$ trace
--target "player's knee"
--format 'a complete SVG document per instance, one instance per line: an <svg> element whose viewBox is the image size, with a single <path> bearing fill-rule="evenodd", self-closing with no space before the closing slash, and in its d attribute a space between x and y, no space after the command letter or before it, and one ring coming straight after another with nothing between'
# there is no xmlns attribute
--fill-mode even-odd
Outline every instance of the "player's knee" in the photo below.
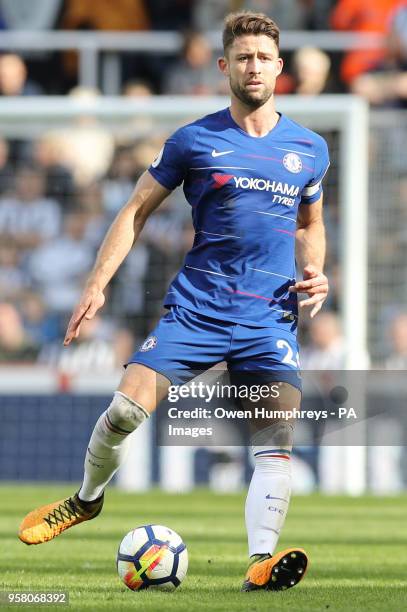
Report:
<svg viewBox="0 0 407 612"><path fill-rule="evenodd" d="M130 432L137 428L141 423L149 417L149 413L138 403L119 391L116 391L112 401L108 409L108 416L113 425Z"/></svg>
<svg viewBox="0 0 407 612"><path fill-rule="evenodd" d="M270 425L256 432L251 439L253 454L257 457L270 455L274 453L278 455L278 451L287 451L289 456L292 449L293 443L293 435L294 429L292 424L285 420L279 420L274 422Z"/></svg>

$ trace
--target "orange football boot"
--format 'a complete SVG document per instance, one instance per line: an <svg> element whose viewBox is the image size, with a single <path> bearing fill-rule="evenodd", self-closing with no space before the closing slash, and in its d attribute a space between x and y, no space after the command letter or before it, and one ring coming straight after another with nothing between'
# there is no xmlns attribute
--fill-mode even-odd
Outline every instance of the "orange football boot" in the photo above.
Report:
<svg viewBox="0 0 407 612"><path fill-rule="evenodd" d="M249 565L241 591L265 590L280 591L296 586L304 576L306 572L308 564L308 558L306 553L303 549L291 548L272 556L268 554L260 555L255 555L255 559Z"/></svg>
<svg viewBox="0 0 407 612"><path fill-rule="evenodd" d="M38 508L27 514L20 525L18 537L23 542L28 545L44 543L54 538L67 529L80 523L95 518L101 512L103 505L104 495L97 499L91 502L82 502L77 493L73 496Z"/></svg>

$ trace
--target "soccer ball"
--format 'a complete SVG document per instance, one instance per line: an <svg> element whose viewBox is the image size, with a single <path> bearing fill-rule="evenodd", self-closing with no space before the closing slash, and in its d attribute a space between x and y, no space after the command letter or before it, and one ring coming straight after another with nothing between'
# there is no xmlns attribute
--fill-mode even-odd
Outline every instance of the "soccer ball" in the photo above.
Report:
<svg viewBox="0 0 407 612"><path fill-rule="evenodd" d="M176 532L162 525L145 525L130 531L123 539L120 544L117 556L117 570L120 577L128 588L135 590L150 588L166 590L172 590L179 586L185 577L188 566L188 555L186 547L181 538Z"/></svg>

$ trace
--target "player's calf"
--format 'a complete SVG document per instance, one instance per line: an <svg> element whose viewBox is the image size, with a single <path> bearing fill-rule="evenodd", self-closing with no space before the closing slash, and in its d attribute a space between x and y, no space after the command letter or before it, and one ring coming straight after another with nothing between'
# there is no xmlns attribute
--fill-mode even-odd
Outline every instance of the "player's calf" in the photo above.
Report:
<svg viewBox="0 0 407 612"><path fill-rule="evenodd" d="M150 414L141 406L121 392L116 392L109 407L99 418L94 428L86 453L84 471L84 480L81 488L78 493L71 497L43 506L32 511L24 518L19 531L19 539L28 544L38 544L51 540L67 529L82 522L95 518L101 511L103 504L103 493L104 489L120 465L122 460L128 435L138 427Z"/></svg>
<svg viewBox="0 0 407 612"><path fill-rule="evenodd" d="M149 417L149 413L139 404L121 392L117 391L109 407L99 418L94 428L87 450L84 465L84 478L79 494L82 500L91 501L101 496L105 488L125 458L128 447L128 436L136 429Z"/></svg>
<svg viewBox="0 0 407 612"><path fill-rule="evenodd" d="M250 484L246 501L245 514L249 548L249 556L261 553L274 553L288 511L291 489L291 473L290 469L293 432L292 424L282 421L276 422L255 434L252 438L252 449L255 461L255 467Z"/></svg>
<svg viewBox="0 0 407 612"><path fill-rule="evenodd" d="M299 548L292 548L273 554L286 518L290 498L291 486L290 461L293 438L293 425L285 420L272 422L267 426L257 431L252 438L252 449L255 460L255 468L250 485L246 502L246 522L248 537L250 561L241 591L266 590L284 590L296 585L303 577L307 568L308 560L305 551Z"/></svg>

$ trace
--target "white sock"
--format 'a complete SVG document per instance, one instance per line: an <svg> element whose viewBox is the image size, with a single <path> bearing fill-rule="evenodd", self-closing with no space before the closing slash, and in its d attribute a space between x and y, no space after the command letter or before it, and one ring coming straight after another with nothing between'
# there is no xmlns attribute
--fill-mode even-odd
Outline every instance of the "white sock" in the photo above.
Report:
<svg viewBox="0 0 407 612"><path fill-rule="evenodd" d="M121 393L116 391L112 402L109 407L99 418L92 433L85 458L83 483L78 494L80 499L84 501L91 501L101 496L104 489L115 473L126 456L130 433L136 429L149 415L144 409Z"/></svg>
<svg viewBox="0 0 407 612"><path fill-rule="evenodd" d="M290 451L283 449L272 449L256 446L253 450L255 457L255 468L250 485L246 501L245 513L249 550L249 556L268 553L273 554L287 513L291 490Z"/></svg>

